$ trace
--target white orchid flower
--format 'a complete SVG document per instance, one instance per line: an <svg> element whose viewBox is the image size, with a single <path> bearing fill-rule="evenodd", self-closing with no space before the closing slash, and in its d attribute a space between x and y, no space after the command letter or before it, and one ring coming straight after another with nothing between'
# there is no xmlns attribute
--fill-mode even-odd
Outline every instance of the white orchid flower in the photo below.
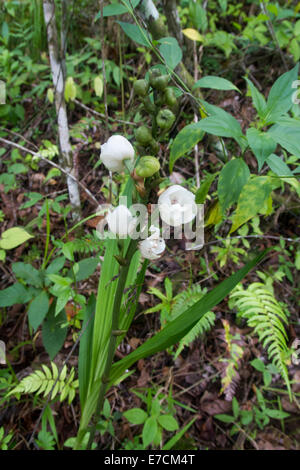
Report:
<svg viewBox="0 0 300 470"><path fill-rule="evenodd" d="M165 249L166 245L164 239L160 237L160 233L159 228L155 227L156 226L151 226L149 230L153 232L151 236L139 243L139 248L142 256L147 259L152 260L156 260L161 256Z"/></svg>
<svg viewBox="0 0 300 470"><path fill-rule="evenodd" d="M158 200L158 206L161 218L165 222L169 225L174 227L182 225L192 221L196 217L197 211L197 206L195 202L195 195L186 189L179 185L173 185L161 194Z"/></svg>
<svg viewBox="0 0 300 470"><path fill-rule="evenodd" d="M121 172L125 170L124 160L128 160L133 161L135 153L133 147L129 141L124 137L120 135L114 135L109 138L107 142L101 145L101 149L100 158L101 160L108 170L112 171Z"/></svg>
<svg viewBox="0 0 300 470"><path fill-rule="evenodd" d="M136 219L132 215L128 208L124 205L119 205L111 212L106 216L106 220L109 228L112 233L122 238L127 237L134 230L136 223Z"/></svg>

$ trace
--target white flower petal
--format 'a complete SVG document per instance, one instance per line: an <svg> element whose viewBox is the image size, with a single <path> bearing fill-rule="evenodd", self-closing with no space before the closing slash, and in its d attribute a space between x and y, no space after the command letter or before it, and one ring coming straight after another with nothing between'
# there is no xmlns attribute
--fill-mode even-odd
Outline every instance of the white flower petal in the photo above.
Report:
<svg viewBox="0 0 300 470"><path fill-rule="evenodd" d="M158 200L158 205L160 213L161 219L169 225L175 227L192 221L195 217L197 213L197 206L195 202L195 195L186 189L178 185L174 185L165 190L161 195Z"/></svg>
<svg viewBox="0 0 300 470"><path fill-rule="evenodd" d="M100 158L104 165L111 171L115 171L120 172L124 170L124 160L127 159L133 161L134 157L134 149L130 142L124 137L120 135L111 136L105 144L101 145L101 151Z"/></svg>
<svg viewBox="0 0 300 470"><path fill-rule="evenodd" d="M129 210L125 205L120 205L111 212L106 216L106 218L110 231L116 235L123 237L129 236L135 226L136 219L132 215Z"/></svg>

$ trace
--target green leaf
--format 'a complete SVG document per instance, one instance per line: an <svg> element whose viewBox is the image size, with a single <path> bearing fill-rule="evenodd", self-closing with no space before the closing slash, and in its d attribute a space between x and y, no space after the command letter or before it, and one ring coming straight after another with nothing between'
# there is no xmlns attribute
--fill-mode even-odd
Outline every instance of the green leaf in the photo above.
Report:
<svg viewBox="0 0 300 470"><path fill-rule="evenodd" d="M286 418L290 416L290 414L280 410L268 409L266 407L265 412L270 418L277 419L282 419Z"/></svg>
<svg viewBox="0 0 300 470"><path fill-rule="evenodd" d="M143 410L139 408L134 408L132 409L127 411L123 413L123 415L127 420L133 424L138 425L144 423L148 417L147 413Z"/></svg>
<svg viewBox="0 0 300 470"><path fill-rule="evenodd" d="M279 144L289 152L294 155L300 158L300 141L299 137L300 129L300 121L295 119L287 118L281 118L279 122L272 126L268 132L271 136L275 142Z"/></svg>
<svg viewBox="0 0 300 470"><path fill-rule="evenodd" d="M65 86L64 95L66 102L73 101L75 100L76 96L76 86L73 78L72 77L68 77L66 81Z"/></svg>
<svg viewBox="0 0 300 470"><path fill-rule="evenodd" d="M259 213L261 209L266 203L270 195L272 190L272 186L269 178L262 176L258 176L251 179L246 183L241 192L236 210L233 215L233 223L230 232L231 233L238 229L242 225Z"/></svg>
<svg viewBox="0 0 300 470"><path fill-rule="evenodd" d="M96 301L94 294L92 294L88 301L87 305L84 309L84 318L81 331L82 335L80 339L78 368L79 386L80 402L82 407L86 397L88 391L88 387L90 374L92 349L91 347L93 336L94 317Z"/></svg>
<svg viewBox="0 0 300 470"><path fill-rule="evenodd" d="M55 313L54 312L55 317L63 310L69 299L71 297L72 291L69 287L68 289L62 291L58 297L57 298L56 302Z"/></svg>
<svg viewBox="0 0 300 470"><path fill-rule="evenodd" d="M232 400L232 407L234 418L237 419L239 415L240 411L240 408L237 400L235 396L234 396Z"/></svg>
<svg viewBox="0 0 300 470"><path fill-rule="evenodd" d="M13 263L12 268L13 271L17 278L21 278L27 284L33 285L35 287L42 287L43 285L43 279L41 273L31 265L26 263L20 262L16 262L18 263Z"/></svg>
<svg viewBox="0 0 300 470"><path fill-rule="evenodd" d="M215 418L225 423L233 423L235 422L235 418L232 416L224 414L217 414L213 416L215 417Z"/></svg>
<svg viewBox="0 0 300 470"><path fill-rule="evenodd" d="M266 101L263 95L262 95L251 81L251 80L245 77L244 77L247 82L249 86L253 103L254 106L260 118L264 116L266 108Z"/></svg>
<svg viewBox="0 0 300 470"><path fill-rule="evenodd" d="M20 245L25 242L31 238L33 238L33 236L31 235L22 228L20 227L14 227L7 230L2 233L2 237L0 241L0 248L7 250L12 249Z"/></svg>
<svg viewBox="0 0 300 470"><path fill-rule="evenodd" d="M174 436L167 442L164 445L162 450L168 450L172 449L175 445L182 437L192 425L192 424L196 421L197 417L194 417L191 421Z"/></svg>
<svg viewBox="0 0 300 470"><path fill-rule="evenodd" d="M206 88L220 90L235 90L239 92L241 92L240 91L233 83L228 80L221 77L213 76L205 76L196 82L193 88L199 88L197 87Z"/></svg>
<svg viewBox="0 0 300 470"><path fill-rule="evenodd" d="M200 127L199 123L193 123L184 127L176 136L171 146L170 153L170 163L169 161L170 172L172 172L174 165L178 158L179 158L186 154L202 139L204 135L204 131Z"/></svg>
<svg viewBox="0 0 300 470"><path fill-rule="evenodd" d="M271 154L267 159L266 161L272 171L277 175L281 177L288 176L293 176L292 172L286 163L278 156L274 154Z"/></svg>
<svg viewBox="0 0 300 470"><path fill-rule="evenodd" d="M158 352L163 351L180 341L196 324L205 314L222 301L253 267L262 260L265 255L266 250L247 264L241 269L221 283L210 292L206 294L197 302L192 306L187 309L175 319L167 324L165 328L157 333L134 351L113 365L110 380L113 384L123 373L127 369L138 360L152 355Z"/></svg>
<svg viewBox="0 0 300 470"><path fill-rule="evenodd" d="M15 304L24 304L28 302L32 297L31 293L21 284L20 283L16 283L11 286L7 288L0 291L0 307L9 307Z"/></svg>
<svg viewBox="0 0 300 470"><path fill-rule="evenodd" d="M96 97L97 95L100 99L102 97L103 91L103 81L101 77L100 76L96 76L94 79L94 86Z"/></svg>
<svg viewBox="0 0 300 470"><path fill-rule="evenodd" d="M281 116L289 111L293 104L292 97L295 91L292 86L293 82L297 80L298 76L299 63L294 68L280 76L273 85L271 89L268 97L266 109L264 114L262 117L264 121L268 123L276 121Z"/></svg>
<svg viewBox="0 0 300 470"><path fill-rule="evenodd" d="M204 180L201 184L199 189L197 191L195 196L195 200L196 204L203 204L205 201L210 188L214 180L217 175L217 173L213 173L215 174L208 174Z"/></svg>
<svg viewBox="0 0 300 470"><path fill-rule="evenodd" d="M29 192L31 193L26 193L25 196L29 198L29 201L26 202L20 206L20 209L23 209L28 208L35 205L38 202L43 199L43 195L42 195L39 193L33 192Z"/></svg>
<svg viewBox="0 0 300 470"><path fill-rule="evenodd" d="M66 338L68 328L65 325L67 321L66 313L63 309L56 318L54 315L55 309L55 301L51 305L49 312L43 324L42 329L42 333L43 343L46 350L49 355L51 360L55 357L63 345Z"/></svg>
<svg viewBox="0 0 300 470"><path fill-rule="evenodd" d="M64 266L65 262L65 257L63 256L61 256L54 259L47 268L46 271L47 274L56 274L62 270Z"/></svg>
<svg viewBox="0 0 300 470"><path fill-rule="evenodd" d="M90 277L95 271L99 263L99 259L94 257L90 257L82 260L77 263L78 267L78 270L75 275L76 281L81 281L86 279ZM73 274L71 269L69 271L67 276L71 278Z"/></svg>
<svg viewBox="0 0 300 470"><path fill-rule="evenodd" d="M36 332L37 329L42 323L48 312L49 308L49 299L47 294L45 291L41 291L39 295L30 303L28 311L28 317L29 323Z"/></svg>
<svg viewBox="0 0 300 470"><path fill-rule="evenodd" d="M255 369L261 372L264 372L265 370L265 365L262 360L255 358L257 359L252 360L250 363Z"/></svg>
<svg viewBox="0 0 300 470"><path fill-rule="evenodd" d="M171 415L161 415L159 416L158 417L158 423L166 430L172 432L172 431L176 431L179 427L177 422L175 418Z"/></svg>
<svg viewBox="0 0 300 470"><path fill-rule="evenodd" d="M154 439L156 435L158 427L156 419L153 417L149 417L145 422L142 433L143 444L146 449Z"/></svg>
<svg viewBox="0 0 300 470"><path fill-rule="evenodd" d="M245 426L246 426L252 422L253 418L253 412L250 410L241 410L241 424Z"/></svg>
<svg viewBox="0 0 300 470"><path fill-rule="evenodd" d="M181 62L182 58L182 51L177 41L174 37L167 37L160 39L158 42L160 43L159 50L167 65L173 70L175 69L177 65Z"/></svg>
<svg viewBox="0 0 300 470"><path fill-rule="evenodd" d="M275 151L276 147L276 143L270 134L271 133L261 132L254 128L249 128L247 131L247 138L249 145L255 156L257 160L258 164L258 171L260 171L264 163L269 156L271 154Z"/></svg>
<svg viewBox="0 0 300 470"><path fill-rule="evenodd" d="M120 21L116 21L121 27L126 35L131 39L139 44L143 45L144 46L149 47L151 44L148 38L148 34L146 30L137 26L136 24L133 24Z"/></svg>
<svg viewBox="0 0 300 470"><path fill-rule="evenodd" d="M244 149L246 144L246 140L242 132L241 127L238 121L230 114L224 111L221 115L211 116L203 119L198 123L200 128L204 131L210 134L223 137L227 137L235 139L242 149Z"/></svg>
<svg viewBox="0 0 300 470"><path fill-rule="evenodd" d="M103 11L103 17L106 17L120 15L126 13L131 10L131 6L129 10L126 6L119 3L115 3L113 4L104 6ZM131 0L132 7L134 8L139 4L140 0ZM101 11L96 15L95 20L99 19L101 16Z"/></svg>
<svg viewBox="0 0 300 470"><path fill-rule="evenodd" d="M218 184L218 195L220 204L223 214L232 205L237 202L242 189L248 180L250 176L250 172L248 167L246 163L240 158L238 159L233 159L224 165L220 174Z"/></svg>

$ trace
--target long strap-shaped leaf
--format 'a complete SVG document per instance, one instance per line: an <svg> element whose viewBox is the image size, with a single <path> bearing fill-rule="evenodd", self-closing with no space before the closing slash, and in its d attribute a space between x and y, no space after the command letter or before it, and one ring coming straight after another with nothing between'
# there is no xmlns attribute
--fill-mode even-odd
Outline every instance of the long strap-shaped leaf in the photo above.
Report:
<svg viewBox="0 0 300 470"><path fill-rule="evenodd" d="M196 303L171 322L162 330L144 343L133 352L113 365L110 378L111 383L114 383L124 372L128 368L137 361L144 358L166 349L176 343L189 332L205 313L221 302L244 277L248 272L262 260L268 250L265 250L233 275L221 283L215 288Z"/></svg>

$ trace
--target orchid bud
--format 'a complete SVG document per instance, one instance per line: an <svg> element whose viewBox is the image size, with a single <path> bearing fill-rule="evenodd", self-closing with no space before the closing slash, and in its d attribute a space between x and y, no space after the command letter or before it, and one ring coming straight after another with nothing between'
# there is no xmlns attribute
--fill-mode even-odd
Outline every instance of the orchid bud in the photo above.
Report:
<svg viewBox="0 0 300 470"><path fill-rule="evenodd" d="M158 206L161 218L165 222L169 225L175 227L192 221L196 217L197 211L197 206L195 202L195 195L186 189L179 185L173 185L163 192L158 199Z"/></svg>
<svg viewBox="0 0 300 470"><path fill-rule="evenodd" d="M160 163L157 158L156 158L152 156L144 156L139 160L138 164L135 169L137 176L144 178L150 177L154 175L155 173L159 171L160 167Z"/></svg>
<svg viewBox="0 0 300 470"><path fill-rule="evenodd" d="M124 137L120 135L112 135L105 144L101 145L101 151L100 158L101 160L108 170L113 171L122 172L125 168L124 164L124 160L128 160L133 161L135 152L133 147L129 141Z"/></svg>
<svg viewBox="0 0 300 470"><path fill-rule="evenodd" d="M153 232L151 236L139 243L139 248L142 256L147 259L151 260L155 260L160 258L166 247L164 239L160 237L159 228L155 227L156 226L151 226L149 230Z"/></svg>
<svg viewBox="0 0 300 470"><path fill-rule="evenodd" d="M111 212L106 216L106 220L109 228L112 233L122 238L126 238L127 236L131 234L135 227L136 223L136 219L132 215L128 208L124 205L120 205Z"/></svg>

